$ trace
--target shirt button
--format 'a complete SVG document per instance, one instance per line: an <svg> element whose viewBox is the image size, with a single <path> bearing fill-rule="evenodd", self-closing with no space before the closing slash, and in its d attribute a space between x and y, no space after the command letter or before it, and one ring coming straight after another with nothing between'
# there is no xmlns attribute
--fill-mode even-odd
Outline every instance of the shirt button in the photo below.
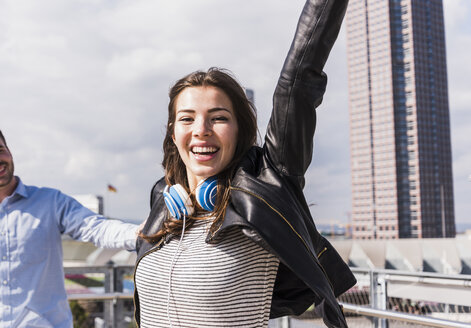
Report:
<svg viewBox="0 0 471 328"><path fill-rule="evenodd" d="M7 258L7 256L3 256L2 259L2 260L6 260Z"/></svg>
<svg viewBox="0 0 471 328"><path fill-rule="evenodd" d="M7 279L6 281L5 279L3 282L3 285L7 285L8 283Z"/></svg>

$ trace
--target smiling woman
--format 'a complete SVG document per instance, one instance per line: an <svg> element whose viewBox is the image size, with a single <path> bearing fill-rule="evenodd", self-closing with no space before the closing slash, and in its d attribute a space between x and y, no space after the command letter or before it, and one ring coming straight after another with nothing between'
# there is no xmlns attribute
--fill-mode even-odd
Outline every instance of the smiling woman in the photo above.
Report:
<svg viewBox="0 0 471 328"><path fill-rule="evenodd" d="M179 154L186 167L187 178L190 190L194 190L201 181L209 177L217 175L227 167L233 158L237 142L238 126L231 100L221 88L209 86L187 88L178 95L175 108L176 116L173 139L178 149Z"/></svg>
<svg viewBox="0 0 471 328"><path fill-rule="evenodd" d="M226 70L211 68L206 72L198 71L190 74L177 81L170 91L169 97L167 130L163 145L164 151L163 166L165 170L165 180L168 185L180 184L190 193L190 198L194 201L194 192L201 181L212 176L218 176L217 198L213 214L215 220L211 230L215 230L224 217L225 210L229 201L229 193L230 179L243 156L255 144L257 130L255 108L247 98L243 89L233 76ZM151 237L156 240L168 233L180 233L183 222L170 217L163 224L162 229ZM238 134L239 126L243 127L243 133Z"/></svg>
<svg viewBox="0 0 471 328"><path fill-rule="evenodd" d="M332 246L316 230L303 194L304 175L311 161L316 115L315 109L320 103L325 90L326 77L322 69L339 30L347 4L347 0L308 0L304 8L292 46L286 60L274 95L273 110L263 148L255 145L257 129L255 111L238 82L226 71L216 68L192 73L179 80L171 89L163 161L165 176L154 185L151 196L151 212L138 241L138 257L135 273L135 288L136 322L143 327L267 327L268 319L293 314L299 315L314 303L315 309L329 327L346 327L345 318L335 298L355 284L355 278Z"/></svg>

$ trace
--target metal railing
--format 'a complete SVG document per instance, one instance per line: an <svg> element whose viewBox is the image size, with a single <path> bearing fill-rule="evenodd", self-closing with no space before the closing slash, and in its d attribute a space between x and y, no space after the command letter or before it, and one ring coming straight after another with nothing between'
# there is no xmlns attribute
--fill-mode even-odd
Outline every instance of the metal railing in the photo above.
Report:
<svg viewBox="0 0 471 328"><path fill-rule="evenodd" d="M372 308L368 308L363 306L357 306L350 304L345 303L341 303L345 312L355 313L360 315L374 317L378 319L378 323L385 324L382 320L386 320L388 319L415 324L424 325L434 327L453 327L460 328L471 327L471 324L467 323L453 321L418 315L408 314L396 311L380 310ZM379 324L375 324L375 326L380 326Z"/></svg>
<svg viewBox="0 0 471 328"><path fill-rule="evenodd" d="M393 270L376 270L351 268L358 280L356 290L366 290L368 297L359 304L353 304L352 300L342 297L341 301L345 314L353 314L372 318L372 326L384 328L389 327L389 319L402 322L435 327L471 327L471 318L469 322L454 321L448 319L402 312L391 309L390 298L401 299L413 299L428 302L461 305L470 310L471 317L471 275L448 275L420 272L422 273L405 272ZM87 301L103 301L103 313L104 327L120 328L129 326L129 322L133 315L133 311L126 310L123 304L133 298L132 292L123 290L124 276L133 274L134 266L118 266L111 262L104 266L92 266L64 267L66 275L81 275L98 273L104 275L103 282L103 292L97 293L80 293L68 295L69 300ZM285 318L279 320L278 326L296 328Z"/></svg>
<svg viewBox="0 0 471 328"><path fill-rule="evenodd" d="M126 311L124 307L124 301L128 301L133 298L133 294L128 292L124 292L123 284L125 275L132 274L135 266L126 266L116 265L111 261L105 266L90 266L64 267L65 275L104 274L103 285L103 289L104 293L72 293L67 295L69 300L86 301L103 301L103 326L107 328L115 328L128 327L130 321L125 318L133 319L133 311Z"/></svg>
<svg viewBox="0 0 471 328"><path fill-rule="evenodd" d="M424 315L413 314L391 309L391 298L402 300L414 300L433 304L460 305L471 311L471 275L449 275L421 272L408 272L393 270L378 270L351 268L358 280L356 288L368 290L369 298L369 306L341 302L346 313L352 313L373 318L373 327L389 327L389 320L393 320L435 327L471 327L471 320L467 322L456 321ZM451 316L447 312L438 314Z"/></svg>

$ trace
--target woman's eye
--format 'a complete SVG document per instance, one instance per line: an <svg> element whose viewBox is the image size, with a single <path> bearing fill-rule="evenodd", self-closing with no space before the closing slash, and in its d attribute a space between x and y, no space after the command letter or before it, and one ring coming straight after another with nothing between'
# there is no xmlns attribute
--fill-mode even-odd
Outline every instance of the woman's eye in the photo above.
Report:
<svg viewBox="0 0 471 328"><path fill-rule="evenodd" d="M212 119L215 121L228 121L228 118L223 116L219 116Z"/></svg>
<svg viewBox="0 0 471 328"><path fill-rule="evenodd" d="M194 120L190 117L182 117L177 121L184 122L191 122Z"/></svg>

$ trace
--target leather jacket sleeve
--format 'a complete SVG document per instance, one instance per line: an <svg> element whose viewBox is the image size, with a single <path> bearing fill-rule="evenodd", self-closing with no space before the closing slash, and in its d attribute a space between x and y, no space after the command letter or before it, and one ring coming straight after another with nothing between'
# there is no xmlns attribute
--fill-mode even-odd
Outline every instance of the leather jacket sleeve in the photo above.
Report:
<svg viewBox="0 0 471 328"><path fill-rule="evenodd" d="M301 187L304 188L304 175L311 162L316 118L315 108L320 105L326 87L327 77L322 71L331 49L337 37L346 9L348 0L308 0L305 5L299 20L295 36L280 75L273 99L273 110L267 130L264 149L272 165L281 174L296 177Z"/></svg>

